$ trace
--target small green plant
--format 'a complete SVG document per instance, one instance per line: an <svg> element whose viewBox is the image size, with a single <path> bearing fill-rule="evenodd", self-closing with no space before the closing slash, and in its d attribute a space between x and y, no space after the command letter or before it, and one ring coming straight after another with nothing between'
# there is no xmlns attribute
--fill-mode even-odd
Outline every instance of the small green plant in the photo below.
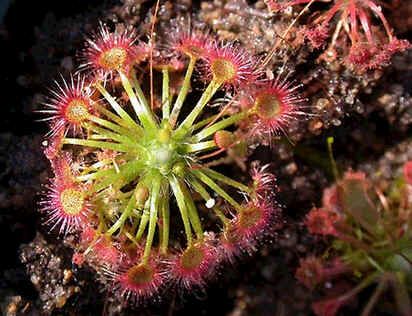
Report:
<svg viewBox="0 0 412 316"><path fill-rule="evenodd" d="M247 146L249 139L258 140L286 130L289 122L304 113L300 110L303 100L298 94L295 86L285 79L266 80L258 62L238 45L230 43L219 43L209 36L194 30L177 30L164 58L152 59L154 47L137 41L134 32L112 33L103 25L98 35L88 39L84 53L83 72L86 76L79 76L56 86L44 111L49 114L51 134L45 153L50 160L55 174L48 193L42 203L43 209L53 226L59 227L63 235L75 234L78 239L73 260L80 265L85 262L95 268L109 288L121 297L136 301L156 295L169 282L190 289L201 286L214 274L219 263L255 249L262 237L269 235L279 220L279 207L274 200L275 186L274 176L260 167L252 167L251 180L247 185L210 168L227 150ZM224 103L220 111L203 111L219 91L226 92ZM186 72L179 87L172 89L172 71L176 70L175 64L182 65ZM192 78L196 68L206 87L203 91L191 93ZM146 64L150 70L157 69L161 72L160 85L153 84L153 76L135 70L137 65L143 70ZM149 86L149 97L142 91ZM238 92L242 92L242 102L238 98ZM146 80L151 84L140 85ZM197 93L200 97L194 102Z"/></svg>
<svg viewBox="0 0 412 316"><path fill-rule="evenodd" d="M357 285L337 296L327 298L313 304L313 310L317 316L332 316L337 314L340 308L349 303L358 294L375 283L376 287L370 298L365 304L362 316L372 315L373 308L387 289L392 289L398 312L403 316L412 315L412 306L410 300L410 294L412 290L412 233L411 226L412 204L410 198L411 186L410 175L412 166L410 162L405 165L404 177L393 184L390 192L383 193L361 173L348 172L332 187L324 191L322 208L313 208L307 216L306 222L309 232L316 235L327 236L333 240L332 248L321 258L313 256L301 260L300 266L296 273L297 279L311 289L327 281L335 281L344 276L352 278Z"/></svg>

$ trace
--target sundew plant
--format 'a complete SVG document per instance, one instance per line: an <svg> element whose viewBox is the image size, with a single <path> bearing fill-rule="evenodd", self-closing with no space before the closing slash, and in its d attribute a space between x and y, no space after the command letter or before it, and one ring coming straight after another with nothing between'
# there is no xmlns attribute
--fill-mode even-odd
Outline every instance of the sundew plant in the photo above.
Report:
<svg viewBox="0 0 412 316"><path fill-rule="evenodd" d="M298 5L304 5L307 10L313 3L324 2L330 3L327 10L309 10L313 17L301 28L299 36L308 42L313 49L327 48L321 58L327 61L343 57L343 62L359 73L363 73L369 70L379 69L389 64L393 55L411 48L410 43L406 40L401 40L396 37L388 21L381 10L386 1L373 0L285 0L268 0L267 3L270 10L274 12L279 12Z"/></svg>
<svg viewBox="0 0 412 316"><path fill-rule="evenodd" d="M249 181L242 177L234 179L213 168L228 151L236 152L236 148L246 148L250 142L273 141L273 136L285 132L290 122L303 116L303 98L297 93L298 86L282 75L270 80L266 78L259 61L237 44L217 41L212 36L195 29L176 28L169 44L157 46L139 41L134 31L111 32L106 26L101 26L98 32L86 40L80 72L69 79L58 81L43 109L50 127L45 153L55 173L40 206L48 224L64 237L75 236L73 262L79 265L87 264L95 270L103 284L117 296L131 302L138 302L159 295L163 290L177 287L187 289L203 287L214 275L220 263L232 260L243 253L251 253L264 238L272 234L280 220L280 209L276 201L275 177L264 166L252 165ZM193 77L202 81L197 90L192 91ZM184 73L179 81L172 81L180 71ZM208 108L215 101L219 99L219 107Z"/></svg>
<svg viewBox="0 0 412 316"><path fill-rule="evenodd" d="M361 297L361 293L371 289L370 295L364 295L361 301L363 305L361 316L374 315L375 307L382 301L395 306L391 310L398 315L407 316L412 314L412 306L410 298L412 277L412 267L411 208L411 172L412 162L407 162L404 167L404 174L395 181L386 192L383 192L361 172L348 172L331 187L324 190L321 208L314 208L307 214L306 223L309 233L333 239L333 243L323 256L309 256L301 260L296 275L297 279L307 287L312 290L327 282L339 283L339 279L352 280L353 288L337 287L337 293L326 296L312 305L314 313L319 316L332 316L336 315L357 296ZM385 296L392 297L393 302Z"/></svg>

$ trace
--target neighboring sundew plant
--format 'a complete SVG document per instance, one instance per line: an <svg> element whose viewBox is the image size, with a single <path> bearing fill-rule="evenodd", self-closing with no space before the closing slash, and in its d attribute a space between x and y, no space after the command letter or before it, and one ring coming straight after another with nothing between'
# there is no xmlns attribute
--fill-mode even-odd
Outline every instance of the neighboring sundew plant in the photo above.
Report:
<svg viewBox="0 0 412 316"><path fill-rule="evenodd" d="M102 25L99 35L87 41L82 68L84 74L58 84L43 112L49 114L51 133L45 153L51 162L55 175L42 205L50 223L59 229L63 236L75 234L78 238L73 259L76 264L87 263L97 270L107 288L126 300L139 301L159 294L160 290L170 283L189 289L200 287L214 274L219 263L253 251L264 236L268 236L279 223L279 208L275 200L275 178L264 167L252 166L250 184L244 184L210 168L228 149L241 144L245 145L250 138L261 139L286 130L290 121L303 113L301 109L302 100L295 87L286 80L266 81L257 61L239 46L231 43L219 43L209 36L196 30L176 30L164 58L150 59L153 55L148 44L137 42L134 32L112 33ZM142 86L138 78L146 78L143 65L144 59L162 74L161 86L151 85L152 77ZM220 89L225 94L221 110L204 111ZM170 72L183 67L186 71L179 89L173 89ZM191 92L192 77L196 69L206 85L205 90ZM249 92L248 103L241 107L230 107L241 91L243 99ZM159 107L154 106L157 91L161 99ZM151 93L149 97L143 92L149 85ZM197 92L201 96L192 104Z"/></svg>
<svg viewBox="0 0 412 316"><path fill-rule="evenodd" d="M301 260L299 268L296 273L296 278L311 290L328 281L336 282L335 294L313 304L313 310L317 316L335 316L344 305L349 305L360 292L374 284L375 287L369 299L365 301L362 316L373 315L373 309L390 289L395 304L389 305L387 301L386 308L395 313L396 308L399 315L406 316L412 315L412 308L410 297L412 290L412 202L411 198L412 186L411 178L412 162L408 162L404 169L404 177L395 182L387 192L382 192L368 180L363 173L348 172L332 187L324 191L322 208L313 208L307 216L306 224L310 233L318 235L327 236L333 240L332 246L323 257L310 256ZM339 290L339 279L351 277L356 285L349 291L346 285ZM342 294L336 296L336 290Z"/></svg>
<svg viewBox="0 0 412 316"><path fill-rule="evenodd" d="M273 0L269 0L268 5L271 10L275 12L297 5L304 4L308 6L315 2L332 2L329 9L323 13L316 13L314 19L310 22L310 26L305 26L302 31L303 37L308 40L313 48L318 49L327 46L326 52L321 57L326 60L332 60L337 59L338 55L345 56L345 62L350 65L358 72L363 72L372 69L378 69L388 65L393 55L406 50L411 47L410 43L406 40L399 40L394 36L393 31L383 13L379 0L335 0L331 1L317 0L289 0L283 1ZM374 20L378 20L379 24L373 23ZM332 39L327 45L328 38Z"/></svg>

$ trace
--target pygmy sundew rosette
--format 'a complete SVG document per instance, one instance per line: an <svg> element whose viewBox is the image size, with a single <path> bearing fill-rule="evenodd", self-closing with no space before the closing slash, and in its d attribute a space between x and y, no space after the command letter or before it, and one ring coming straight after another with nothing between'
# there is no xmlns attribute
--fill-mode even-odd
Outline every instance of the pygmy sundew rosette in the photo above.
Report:
<svg viewBox="0 0 412 316"><path fill-rule="evenodd" d="M349 290L345 289L339 294L313 303L313 310L317 316L335 316L343 306L350 304L357 295L367 288L375 285L373 292L363 305L362 316L372 315L374 309L387 290L392 290L394 300L392 307L393 312L403 316L412 315L412 304L410 298L412 282L412 232L411 227L412 219L411 184L410 174L411 162L407 162L404 167L404 175L395 181L388 192L381 192L377 186L367 179L366 174L359 172L348 172L333 186L324 191L322 208L313 208L307 216L306 222L309 232L315 235L331 238L333 242L331 247L323 257L310 256L300 261L300 266L296 272L297 279L308 288L313 289L327 282L334 282L338 284L338 280L343 278L352 280L354 284L353 288ZM391 305L387 301L387 310Z"/></svg>
<svg viewBox="0 0 412 316"><path fill-rule="evenodd" d="M211 159L224 155L226 150L241 143L246 144L251 132L243 132L245 124L266 126L274 132L286 131L288 123L303 113L299 110L303 101L295 88L283 81L266 84L259 63L239 46L231 43L218 43L208 35L199 36L198 30L184 31L178 30L169 47L181 61L187 63L185 75L176 96L171 93L171 78L168 66L154 67L162 72L161 108L155 111L152 102L154 95L148 97L144 94L134 67L143 60L149 46L137 41L134 32L112 33L102 25L99 37L88 40L84 56L85 60L82 75L60 84L43 110L48 114L52 133L46 153L55 172L49 191L42 202L42 208L52 225L59 226L63 236L74 233L78 238L73 261L78 264L87 263L97 271L108 288L120 297L135 302L158 295L165 284L174 284L187 289L202 287L215 273L219 263L253 251L266 236L270 235L280 222L280 209L276 201L275 177L263 167L253 166L249 183L244 184L208 167ZM220 89L227 94L225 100L229 104L239 91L253 91L249 99L254 101L257 89L266 86L265 94L268 104L237 108L237 114L223 106L221 112L212 114L204 110ZM196 104L187 104L193 75L199 64L200 73L207 85ZM181 108L188 106L188 114L183 117ZM270 132L263 137L272 137Z"/></svg>
<svg viewBox="0 0 412 316"><path fill-rule="evenodd" d="M356 71L361 73L373 69L379 69L389 64L393 55L411 48L411 44L406 40L400 40L394 35L393 31L381 8L385 6L385 1L375 0L334 0L330 1L318 0L268 0L267 4L270 10L274 12L278 12L297 5L302 5L308 8L315 2L330 2L330 7L324 12L318 12L310 22L302 28L298 35L309 42L314 49L327 48L321 59L332 61L344 55L343 61Z"/></svg>

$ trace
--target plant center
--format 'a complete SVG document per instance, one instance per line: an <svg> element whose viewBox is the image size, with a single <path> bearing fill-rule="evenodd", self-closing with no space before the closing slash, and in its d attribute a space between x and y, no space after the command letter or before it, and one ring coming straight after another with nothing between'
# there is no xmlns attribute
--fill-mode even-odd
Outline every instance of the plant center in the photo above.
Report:
<svg viewBox="0 0 412 316"><path fill-rule="evenodd" d="M176 175L176 172L183 172L184 166L186 166L184 158L185 153L180 150L180 145L185 143L185 140L179 139L173 139L169 126L160 129L157 134L155 138L147 145L147 148L150 148L146 163L149 168L158 170L161 174L167 176L172 172Z"/></svg>
<svg viewBox="0 0 412 316"><path fill-rule="evenodd" d="M172 144L168 143L162 143L154 142L151 148L150 155L149 159L148 159L147 163L150 168L157 169L160 173L165 175L169 173L173 165L173 163L178 157L175 149L174 149Z"/></svg>

